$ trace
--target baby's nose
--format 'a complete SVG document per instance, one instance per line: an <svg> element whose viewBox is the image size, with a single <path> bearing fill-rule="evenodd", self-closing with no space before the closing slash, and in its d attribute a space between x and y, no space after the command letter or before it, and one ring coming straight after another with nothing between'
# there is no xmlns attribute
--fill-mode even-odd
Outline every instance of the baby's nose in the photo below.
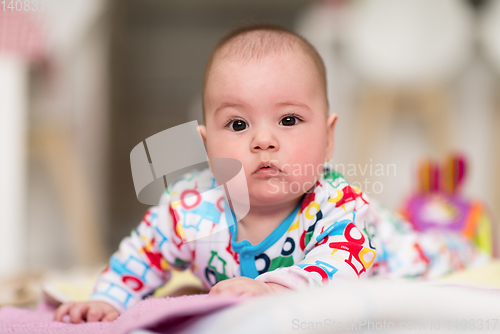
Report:
<svg viewBox="0 0 500 334"><path fill-rule="evenodd" d="M265 145L258 145L253 148L257 150L260 149L264 149L262 150L270 149L274 149L275 147L275 146L271 144L267 145L263 144Z"/></svg>
<svg viewBox="0 0 500 334"><path fill-rule="evenodd" d="M275 150L279 148L278 142L275 136L270 132L262 132L258 134L257 134L252 142L252 150L256 151L261 150Z"/></svg>

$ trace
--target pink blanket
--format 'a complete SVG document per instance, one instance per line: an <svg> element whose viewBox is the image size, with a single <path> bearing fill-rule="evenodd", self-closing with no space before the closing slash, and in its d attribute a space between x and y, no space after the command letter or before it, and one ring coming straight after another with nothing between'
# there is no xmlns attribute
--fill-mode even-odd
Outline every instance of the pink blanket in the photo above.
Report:
<svg viewBox="0 0 500 334"><path fill-rule="evenodd" d="M243 301L236 297L216 297L207 299L205 294L172 298L156 299L146 299L123 313L118 319L111 323L103 323L99 322L76 324L53 322L54 309L43 304L35 311L11 307L0 308L0 333L24 333L28 334L49 333L65 333L69 334L86 333L99 334L109 333L124 334L136 329L148 329L162 333L174 333L185 328L198 319L208 314Z"/></svg>

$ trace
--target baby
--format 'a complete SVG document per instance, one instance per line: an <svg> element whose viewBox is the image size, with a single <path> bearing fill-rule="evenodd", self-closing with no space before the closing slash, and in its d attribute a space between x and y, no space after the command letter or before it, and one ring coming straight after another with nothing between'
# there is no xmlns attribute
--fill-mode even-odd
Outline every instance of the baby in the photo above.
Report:
<svg viewBox="0 0 500 334"><path fill-rule="evenodd" d="M241 161L246 178L250 203L249 213L237 222L231 206L221 189L212 190L215 181L211 170L189 173L168 188L161 198L159 206L150 209L137 229L123 241L99 279L89 302L63 304L56 312L54 319L60 321L68 313L72 322L113 321L125 310L138 302L169 280L171 270L191 269L209 291L209 296L220 295L254 296L326 285L335 280L364 278L377 273L397 277L429 275L448 271L472 262L477 251L458 236L437 236L416 234L405 221L370 203L367 196L347 183L341 174L322 168L332 157L334 146L334 131L337 115L328 113L325 70L321 57L306 40L283 28L260 25L236 30L222 40L211 55L204 78L203 103L205 125L199 128L209 158L231 158ZM217 225L228 227L220 232L201 237L199 233ZM183 199L186 191L197 195L190 202Z"/></svg>

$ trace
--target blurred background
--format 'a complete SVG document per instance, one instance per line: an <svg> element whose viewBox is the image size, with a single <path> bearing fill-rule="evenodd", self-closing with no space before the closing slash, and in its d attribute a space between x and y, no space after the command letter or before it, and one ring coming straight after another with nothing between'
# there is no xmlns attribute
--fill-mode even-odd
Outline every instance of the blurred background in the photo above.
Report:
<svg viewBox="0 0 500 334"><path fill-rule="evenodd" d="M329 88L330 111L339 114L336 133L336 148L332 162L350 181L359 182L366 193L393 209L398 209L417 186L416 167L421 158L430 157L440 162L452 153L461 152L468 158L470 166L463 190L465 196L483 200L496 217L500 217L500 1L432 0L317 0L70 0L19 1L4 0L0 5L0 278L22 270L62 269L80 265L97 265L105 262L121 240L139 223L147 207L137 200L130 170L130 150L142 140L165 129L196 119L201 124L201 95L204 67L211 51L219 39L232 28L252 22L267 22L282 25L303 35L318 49L326 64Z"/></svg>

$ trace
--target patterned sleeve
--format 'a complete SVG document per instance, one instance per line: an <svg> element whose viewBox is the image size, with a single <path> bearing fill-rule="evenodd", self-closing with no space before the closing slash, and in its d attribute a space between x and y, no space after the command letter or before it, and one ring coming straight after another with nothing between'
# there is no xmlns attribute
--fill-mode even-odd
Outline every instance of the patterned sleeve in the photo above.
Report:
<svg viewBox="0 0 500 334"><path fill-rule="evenodd" d="M122 240L118 251L112 255L109 265L100 275L90 299L104 301L112 305L121 313L147 296L153 293L155 289L163 285L170 277L170 268L184 270L189 266L192 260L192 252L184 236L178 214L170 202L169 193L164 193L159 205L148 210L139 226L131 232L131 235Z"/></svg>
<svg viewBox="0 0 500 334"><path fill-rule="evenodd" d="M306 213L315 207L317 213L312 217L304 217L313 221L301 236L300 245L305 254L304 258L293 266L282 268L262 274L256 278L261 281L277 283L293 290L314 286L322 286L339 279L354 279L368 277L376 257L376 253L371 234L368 232L372 230L368 201L363 193L349 185L343 180L334 187L318 192L308 199L309 203L303 203L303 207L306 206Z"/></svg>

